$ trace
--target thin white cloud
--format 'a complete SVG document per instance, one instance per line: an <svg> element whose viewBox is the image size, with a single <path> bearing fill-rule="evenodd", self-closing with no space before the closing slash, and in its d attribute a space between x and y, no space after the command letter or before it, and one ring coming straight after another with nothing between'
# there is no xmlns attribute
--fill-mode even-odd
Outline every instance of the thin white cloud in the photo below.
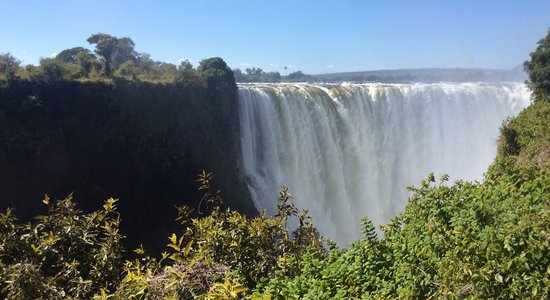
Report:
<svg viewBox="0 0 550 300"><path fill-rule="evenodd" d="M291 69L295 69L296 67L296 65L290 64L286 65L286 68Z"/></svg>
<svg viewBox="0 0 550 300"><path fill-rule="evenodd" d="M279 65L275 63L271 62L270 64L269 62L269 66L272 67L278 67Z"/></svg>
<svg viewBox="0 0 550 300"><path fill-rule="evenodd" d="M241 63L240 65L243 67L249 67L253 65L249 63L248 63Z"/></svg>
<svg viewBox="0 0 550 300"><path fill-rule="evenodd" d="M22 54L24 54L28 53L28 50L22 50Z"/></svg>
<svg viewBox="0 0 550 300"><path fill-rule="evenodd" d="M54 58L55 57L58 55L58 52L53 52L55 53L52 53L50 57Z"/></svg>
<svg viewBox="0 0 550 300"><path fill-rule="evenodd" d="M326 64L325 68L330 69L335 68L335 66L331 64L327 65Z"/></svg>

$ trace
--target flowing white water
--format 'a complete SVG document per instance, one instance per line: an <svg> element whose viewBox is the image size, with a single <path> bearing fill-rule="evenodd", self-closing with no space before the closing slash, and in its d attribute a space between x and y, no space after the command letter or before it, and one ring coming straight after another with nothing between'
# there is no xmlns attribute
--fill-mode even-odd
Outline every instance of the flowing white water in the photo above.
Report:
<svg viewBox="0 0 550 300"><path fill-rule="evenodd" d="M449 174L452 180L460 179L473 180L482 178L483 173L495 157L499 127L506 118L515 114L529 104L530 91L521 83L488 84L484 83L389 84L348 84L325 86L306 84L262 84L240 85L239 91L242 155L245 176L256 208L272 213L276 210L278 190L281 185L288 185L297 207L310 209L314 223L325 236L345 244L359 236L360 217L367 216L376 224L384 223L404 208L408 197L406 185L417 184L431 172L436 175Z"/></svg>

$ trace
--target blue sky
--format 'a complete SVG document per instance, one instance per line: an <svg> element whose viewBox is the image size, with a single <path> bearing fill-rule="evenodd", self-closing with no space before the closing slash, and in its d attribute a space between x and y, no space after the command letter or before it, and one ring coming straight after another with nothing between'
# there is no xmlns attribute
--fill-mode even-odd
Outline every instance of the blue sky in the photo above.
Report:
<svg viewBox="0 0 550 300"><path fill-rule="evenodd" d="M76 46L90 47L85 39L93 33L102 32L121 37L131 37L135 43L137 51L150 53L155 60L177 63L181 59L190 59L195 65L202 59L215 56L223 57L231 67L244 69L253 66L284 73L283 66L288 66L290 71L299 69L310 74L349 71L409 68L444 67L464 67L509 69L526 60L540 38L544 37L550 24L550 1L521 0L477 1L412 0L408 1L296 0L273 1L217 0L176 1L56 0L0 0L0 53L9 52L26 63L37 64L40 57L47 57L62 50Z"/></svg>

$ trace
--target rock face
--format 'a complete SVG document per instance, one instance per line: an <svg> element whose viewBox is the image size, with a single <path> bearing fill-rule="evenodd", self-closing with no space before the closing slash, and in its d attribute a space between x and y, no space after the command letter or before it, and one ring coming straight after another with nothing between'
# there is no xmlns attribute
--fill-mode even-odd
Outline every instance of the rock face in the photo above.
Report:
<svg viewBox="0 0 550 300"><path fill-rule="evenodd" d="M110 84L102 83L9 81L0 84L0 209L13 206L21 218L28 218L44 212L45 208L40 200L47 194L52 198L61 198L72 192L78 204L83 210L94 210L108 197L119 198L123 234L137 238L129 242L130 246L150 241L149 248L161 248L167 234L178 229L174 220L176 213L174 206L185 204L196 209L202 195L196 191L195 178L202 169L214 172L216 187L221 189L227 205L250 214L257 214L255 208L247 198L247 190L240 177L239 164L240 150L237 87L233 84L199 86L167 85L138 82L120 81Z"/></svg>

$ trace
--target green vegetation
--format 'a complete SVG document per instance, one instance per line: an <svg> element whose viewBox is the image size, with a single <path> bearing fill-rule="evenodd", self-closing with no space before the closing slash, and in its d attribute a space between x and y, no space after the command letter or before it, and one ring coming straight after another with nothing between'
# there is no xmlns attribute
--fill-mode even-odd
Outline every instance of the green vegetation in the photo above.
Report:
<svg viewBox="0 0 550 300"><path fill-rule="evenodd" d="M513 160L520 165L528 165L533 163L543 168L550 166L550 127L547 125L550 124L550 28L547 36L539 41L536 50L530 54L532 60L524 62L524 66L529 75L529 79L527 82L532 91L533 99L533 104L520 113L517 117L507 121L501 129L501 133L498 150L500 157L507 158Z"/></svg>
<svg viewBox="0 0 550 300"><path fill-rule="evenodd" d="M199 190L205 191L199 209L208 210L208 216L201 218L190 218L192 210L184 206L178 208L179 215L177 219L183 228L180 234L173 233L168 240L168 249L158 260L147 255L141 246L134 251L136 259L127 261L122 260L121 236L118 230L120 219L115 209L116 200L108 199L101 209L87 215L76 209L71 197L52 203L47 195L43 202L49 207L47 215L37 217L34 223L20 224L10 209L0 216L0 297L12 299L110 299L192 299L196 297L204 297L208 299L236 299L257 285L260 280L274 276L275 272L296 275L300 269L299 259L308 251L322 251L322 244L306 210L299 213L290 201L290 195L286 189L280 190L279 211L272 219L263 215L252 219L235 211L222 209L220 192L211 188L212 174L203 171L199 176ZM300 225L292 232L287 231L287 223L290 218L297 218Z"/></svg>
<svg viewBox="0 0 550 300"><path fill-rule="evenodd" d="M329 241L330 249L325 251L306 211L299 213L291 203L288 191L282 188L279 200L279 211L272 219L265 216L250 218L235 211L221 209L221 193L211 188L212 173L202 172L197 180L205 193L198 208L209 215L201 218L190 218L191 209L180 206L178 220L183 228L180 234L174 233L168 239L168 250L158 259L148 256L142 248L135 249L136 259L123 262L120 258L121 249L117 215L114 209L114 200L108 200L100 211L85 215L77 211L69 198L52 205L47 197L49 214L28 225L18 224L11 210L0 216L0 274L3 280L2 295L12 299L44 298L51 299L63 297L88 298L94 293L94 299L236 299L240 298L261 299L444 298L497 298L546 299L550 293L550 172L533 164L527 167L518 166L508 158L498 158L482 183L457 182L451 186L443 184L447 179L443 177L440 184L433 185L434 179L431 175L417 188L410 188L414 193L405 211L381 228L384 234L379 239L372 224L367 218L363 222L364 238L351 244L347 249L339 249ZM288 218L297 218L300 226L291 234L287 228Z"/></svg>
<svg viewBox="0 0 550 300"><path fill-rule="evenodd" d="M550 101L549 97L550 93L550 28L547 36L539 41L536 50L530 54L531 58L530 60L524 63L524 69L529 75L529 80L527 81L533 93L535 99L543 99Z"/></svg>
<svg viewBox="0 0 550 300"><path fill-rule="evenodd" d="M237 82L265 82L269 83L284 82L306 82L312 80L311 76L303 73L302 71L293 72L285 76L281 76L280 72L266 72L259 68L246 68L244 73L238 68L233 70ZM287 68L285 66L285 71Z"/></svg>
<svg viewBox="0 0 550 300"><path fill-rule="evenodd" d="M432 174L417 187L410 187L412 194L406 209L381 228L380 235L368 218L362 221L363 238L343 248L320 238L307 212L295 209L287 188L281 188L277 215L251 217L223 207L221 192L213 188L213 173L201 172L198 179L200 194L197 200L177 207L178 230L170 231L165 252L156 257L140 246L132 252L125 252L121 235L126 211L135 219L126 226L138 234L140 217L155 225L163 216L164 207L149 200L160 194L177 195L173 185L149 187L157 179L175 184L194 168L184 169L202 149L205 153L200 160L217 166L230 151L218 145L229 141L219 119L232 115L230 102L236 91L233 73L221 58L206 59L195 71L186 61L177 69L166 65L161 74L169 84L139 82L152 74L139 71L147 55L124 61L119 50L98 51L100 61L90 52L73 47L57 58L44 60L39 67L22 69L19 62L8 54L1 56L0 63L3 79L0 103L0 180L13 189L0 197L5 198L22 188L30 196L58 182L59 172L72 179L71 185L88 185L88 191L109 191L132 182L124 197L138 196L136 202L107 200L99 210L87 214L77 209L71 197L56 202L43 198L49 212L29 223L19 222L10 208L0 215L0 297L11 299L393 299L463 298L480 299L548 299L550 294L550 103L547 89L549 60L540 59L547 50L546 37L531 55L532 61L526 63L535 97L532 105L502 126L498 155L482 182L457 181L451 185L445 175L436 183ZM123 53L132 53L133 42L102 35L92 42L115 48L123 44ZM216 145L208 144L203 137L218 132ZM90 83L78 76L85 73L102 79ZM235 166L221 164L222 175ZM58 153L68 153L68 161L59 160ZM34 81L19 80L33 73ZM289 223L297 223L296 230L289 230ZM136 215L136 210L152 215ZM121 218L115 206L121 205ZM84 135L87 142L78 141Z"/></svg>
<svg viewBox="0 0 550 300"><path fill-rule="evenodd" d="M107 34L100 33L94 34L87 39L88 43L96 45L96 53L103 59L104 65L104 72L106 76L112 76L112 68L116 69L125 62L133 62L137 56L134 50L135 43L131 39L126 37L122 38L118 38Z"/></svg>
<svg viewBox="0 0 550 300"><path fill-rule="evenodd" d="M10 54L11 53L7 53L5 54L1 54L0 57L0 80L10 80L17 76L17 74L19 71L21 62Z"/></svg>
<svg viewBox="0 0 550 300"><path fill-rule="evenodd" d="M122 254L121 237L118 229L119 217L115 209L116 200L108 199L101 209L89 214L84 214L76 208L70 197L53 203L46 195L43 201L48 206L48 214L36 217L37 223L19 224L12 211L8 209L6 213L0 214L0 265L1 295L3 299L90 299L94 294L103 289L113 289L118 284L123 265L121 258Z"/></svg>
<svg viewBox="0 0 550 300"><path fill-rule="evenodd" d="M221 79L225 76L226 81L233 77L233 82L279 82L283 81L298 82L309 81L313 78L299 70L282 77L279 72L266 72L259 68L247 68L244 73L239 69L231 70L221 58L211 58L201 61L196 71L188 60L182 60L178 67L175 64L153 60L149 54L135 52L135 44L132 39L125 37L120 38L103 33L98 33L90 36L87 40L89 44L95 46L95 54L89 50L80 46L63 50L54 57L50 58L42 58L38 66L28 65L23 67L19 61L9 53L0 54L0 80L26 79L49 82L60 81L97 81L110 82L114 79L125 79L131 81L141 81L155 83L181 83L199 85L204 83L205 79L200 76L208 73L204 68L223 70L226 74L220 73L216 75Z"/></svg>
<svg viewBox="0 0 550 300"><path fill-rule="evenodd" d="M8 53L0 54L0 80L27 79L27 80L52 82L57 81L95 81L110 82L114 79L120 78L135 81L142 81L154 83L180 83L199 85L205 83L200 73L195 70L187 60L181 62L179 66L170 63L155 61L146 53L139 53L135 51L135 44L132 39L125 37L120 38L102 33L98 33L90 36L87 40L90 44L95 46L95 54L89 50L82 47L76 47L64 50L52 58L42 58L38 66L29 65L22 67L21 62Z"/></svg>
<svg viewBox="0 0 550 300"><path fill-rule="evenodd" d="M501 135L499 141L499 155L516 161L522 165L529 165L533 162L542 167L547 167L550 163L550 101L536 101L517 116L505 123L501 129Z"/></svg>
<svg viewBox="0 0 550 300"><path fill-rule="evenodd" d="M258 288L256 295L270 294L278 299L304 299L403 298L460 298L465 297L482 299L495 298L546 299L550 294L550 218L550 173L536 168L516 168L503 161L496 164L483 183L458 182L451 186L441 184L434 186L430 184L435 180L431 176L418 188L413 188L414 195L410 199L406 210L383 227L383 236L379 239L374 232L374 226L366 219L363 224L365 237L344 250L332 249L325 258L305 257L302 272L299 276L291 277L280 274Z"/></svg>
<svg viewBox="0 0 550 300"><path fill-rule="evenodd" d="M259 68L246 68L244 73L238 68L233 70L237 82L272 82L270 83L280 82L282 78L279 72L266 72Z"/></svg>

